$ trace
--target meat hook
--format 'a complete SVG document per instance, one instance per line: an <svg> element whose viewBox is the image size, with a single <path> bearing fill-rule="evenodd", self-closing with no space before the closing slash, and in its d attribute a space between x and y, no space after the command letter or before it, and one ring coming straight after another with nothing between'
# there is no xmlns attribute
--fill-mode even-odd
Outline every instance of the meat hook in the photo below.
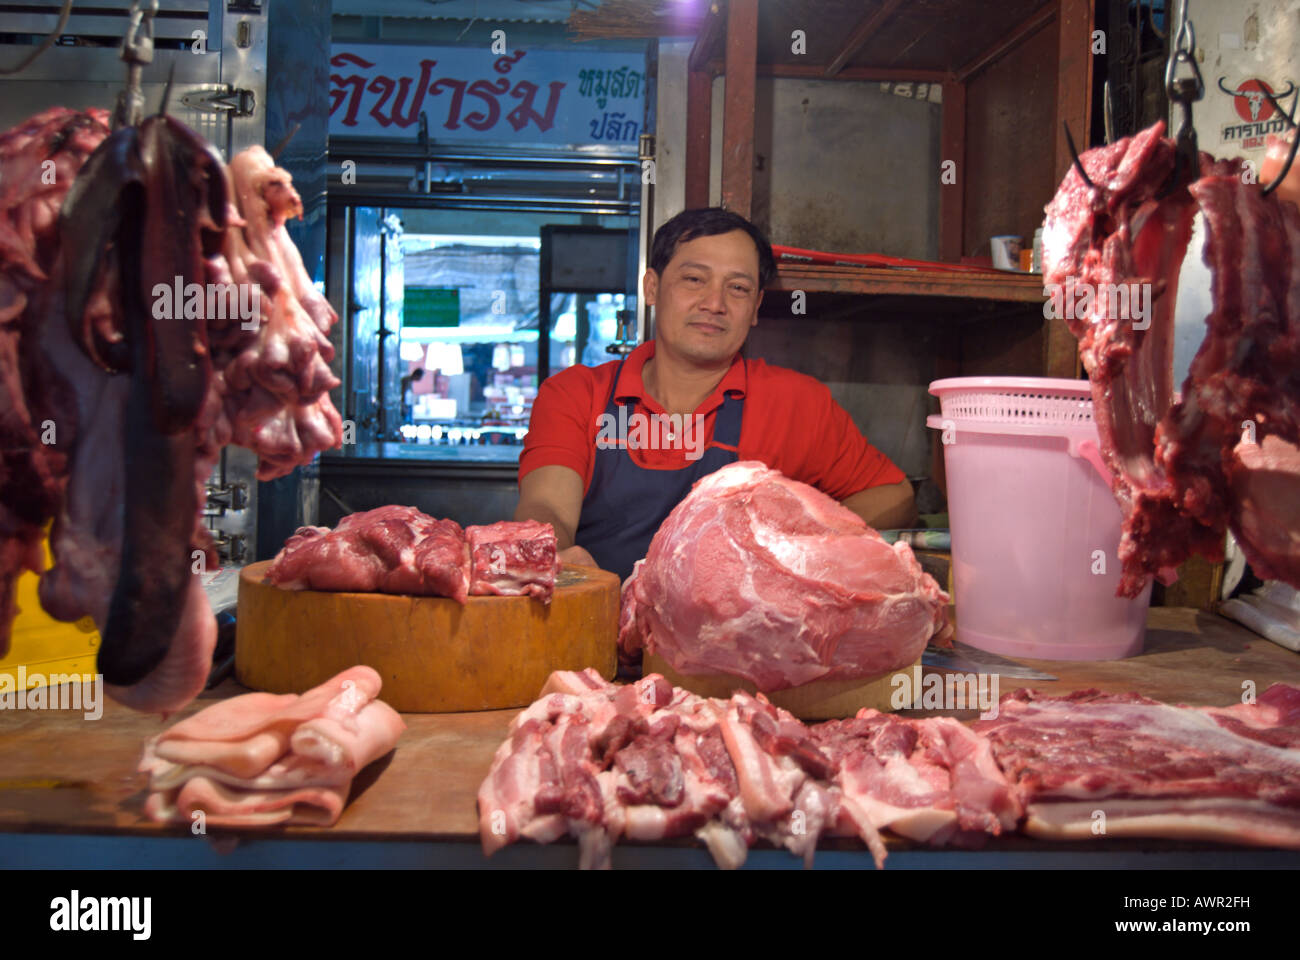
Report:
<svg viewBox="0 0 1300 960"><path fill-rule="evenodd" d="M1300 132L1292 135L1291 145L1286 161L1273 181L1263 188L1262 193L1267 195L1273 192L1287 176L1293 164L1297 154L1297 148L1300 144Z"/></svg>
<svg viewBox="0 0 1300 960"><path fill-rule="evenodd" d="M1115 138L1114 124L1113 103L1109 79L1103 85L1103 110L1105 141L1107 145L1113 143Z"/></svg>
<svg viewBox="0 0 1300 960"><path fill-rule="evenodd" d="M1297 125L1294 119L1297 104L1300 100L1300 93L1293 99L1292 108L1288 112L1279 101L1279 97L1283 97L1292 93L1295 89L1293 83L1290 89L1279 94L1274 94L1267 91L1261 91L1265 97L1278 112L1286 123L1288 129L1294 129Z"/></svg>
<svg viewBox="0 0 1300 960"><path fill-rule="evenodd" d="M296 122L288 132L269 153L273 161L277 161L282 152L301 129L301 122Z"/></svg>
<svg viewBox="0 0 1300 960"><path fill-rule="evenodd" d="M42 54L57 42L66 27L71 14L72 0L64 0L55 29L35 48L27 55L12 67L0 68L0 76L11 75L22 72Z"/></svg>
<svg viewBox="0 0 1300 960"><path fill-rule="evenodd" d="M1167 98L1180 107L1179 127L1175 136L1176 146L1175 166L1169 183L1159 197L1165 197L1194 177L1199 169L1199 151L1192 113L1192 104L1204 97L1204 82L1195 58L1195 34L1193 22L1187 18L1184 3L1183 18L1167 63L1165 79ZM1189 67L1191 76L1176 77L1180 64Z"/></svg>
<svg viewBox="0 0 1300 960"><path fill-rule="evenodd" d="M168 107L171 94L173 87L176 62L174 60L170 66L168 76L161 99L158 113L159 117L165 115Z"/></svg>
<svg viewBox="0 0 1300 960"><path fill-rule="evenodd" d="M1098 189L1086 172L1081 163L1077 148L1067 123L1063 121L1063 126L1068 146L1074 167L1087 186L1093 189Z"/></svg>
<svg viewBox="0 0 1300 960"><path fill-rule="evenodd" d="M1300 106L1300 90L1296 90L1295 83L1288 83L1288 89L1277 95L1264 90L1264 95L1286 122L1289 129L1293 131L1291 147L1286 161L1275 179L1263 188L1263 194L1267 195L1273 192L1287 176L1292 166L1297 153L1297 144L1300 140L1300 132L1296 132L1297 125L1294 119L1297 107ZM1277 97L1287 95L1295 91L1290 111L1285 110Z"/></svg>
<svg viewBox="0 0 1300 960"><path fill-rule="evenodd" d="M144 101L141 85L143 67L153 62L154 49L153 28L153 19L158 9L158 0L149 0L142 6L139 0L132 0L126 33L121 47L121 58L127 65L127 79L125 89L119 93L112 125L113 131L125 126L137 126L143 117Z"/></svg>

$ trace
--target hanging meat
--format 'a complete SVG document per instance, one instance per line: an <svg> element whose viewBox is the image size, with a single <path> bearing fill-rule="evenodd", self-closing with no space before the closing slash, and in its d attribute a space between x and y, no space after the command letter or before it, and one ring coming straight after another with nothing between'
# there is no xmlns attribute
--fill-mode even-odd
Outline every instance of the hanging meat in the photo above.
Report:
<svg viewBox="0 0 1300 960"><path fill-rule="evenodd" d="M106 111L52 108L0 136L0 655L8 648L16 579L25 569L41 573L41 605L58 620L92 617L102 634L97 663L114 698L143 711L177 711L201 689L209 670L216 625L196 573L219 562L201 517L205 482L224 444L237 442L259 453L259 479L279 477L342 440L342 423L327 394L338 382L328 368L334 351L326 335L337 316L312 284L283 224L303 210L289 177L258 147L242 153L227 167L213 148L182 124L162 114L110 133ZM40 547L48 526L54 563L45 571Z"/></svg>
<svg viewBox="0 0 1300 960"><path fill-rule="evenodd" d="M1121 594L1135 597L1151 575L1172 569L1194 553L1221 560L1226 529L1231 528L1257 575L1300 585L1300 534L1290 500L1300 493L1294 445L1300 442L1300 213L1295 204L1263 189L1240 160L1217 161L1203 152L1188 184L1176 176L1178 148L1160 123L1132 137L1087 151L1079 159L1089 182L1072 166L1048 208L1044 232L1044 283L1063 294L1064 318L1079 341L1082 360L1090 378L1103 455L1113 474L1112 488L1123 513ZM1213 298L1204 340L1177 397L1173 381L1174 298L1196 211L1203 213ZM1138 317L1130 306L1143 285L1150 285L1150 315Z"/></svg>

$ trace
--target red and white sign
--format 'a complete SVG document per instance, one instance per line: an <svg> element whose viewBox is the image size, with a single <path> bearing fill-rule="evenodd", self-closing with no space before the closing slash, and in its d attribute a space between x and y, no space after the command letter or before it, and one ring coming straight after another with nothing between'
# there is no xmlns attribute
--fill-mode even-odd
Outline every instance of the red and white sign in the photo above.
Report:
<svg viewBox="0 0 1300 960"><path fill-rule="evenodd" d="M1286 119L1270 101L1270 97L1279 101L1295 92L1294 84L1288 83L1285 90L1278 92L1265 80L1258 78L1248 78L1232 88L1225 83L1227 77L1220 77L1218 85L1222 92L1232 97L1233 107L1242 123L1228 124L1222 127L1222 140L1226 143L1233 143L1245 150L1264 148L1267 134L1282 134L1286 129Z"/></svg>

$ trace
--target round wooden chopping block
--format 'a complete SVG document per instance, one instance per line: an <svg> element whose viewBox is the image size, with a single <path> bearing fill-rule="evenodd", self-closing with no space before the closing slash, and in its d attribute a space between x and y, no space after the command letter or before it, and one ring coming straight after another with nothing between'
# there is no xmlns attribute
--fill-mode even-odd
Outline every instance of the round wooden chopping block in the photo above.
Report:
<svg viewBox="0 0 1300 960"><path fill-rule="evenodd" d="M471 596L464 606L449 598L282 589L263 581L271 560L246 566L240 575L236 629L236 676L246 687L276 693L303 692L360 663L374 668L383 678L380 699L402 712L454 712L521 707L532 703L551 671L594 668L609 680L615 676L620 586L618 575L591 567L563 566L549 606L528 597Z"/></svg>
<svg viewBox="0 0 1300 960"><path fill-rule="evenodd" d="M885 712L893 712L891 700L896 688L892 678L897 674L907 674L910 682L914 664L874 678L841 680L819 680L787 689L763 694L774 704L805 720L820 720L852 717L861 709L870 708ZM684 688L700 696L727 698L738 688L755 694L759 690L750 680L726 674L687 675L678 673L666 660L653 653L645 652L643 662L643 674L659 673L675 686Z"/></svg>

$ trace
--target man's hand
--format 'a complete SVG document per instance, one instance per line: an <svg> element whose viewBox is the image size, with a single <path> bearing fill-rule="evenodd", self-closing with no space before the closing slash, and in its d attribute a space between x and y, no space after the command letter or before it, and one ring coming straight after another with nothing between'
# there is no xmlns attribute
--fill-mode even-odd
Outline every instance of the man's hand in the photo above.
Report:
<svg viewBox="0 0 1300 960"><path fill-rule="evenodd" d="M571 564L598 567L597 563L587 550L580 546L574 545L558 552L558 560L565 565Z"/></svg>
<svg viewBox="0 0 1300 960"><path fill-rule="evenodd" d="M914 495L911 483L905 479L902 483L872 487L858 492L842 501L842 505L861 517L868 525L876 529L896 529L913 527L917 521Z"/></svg>

